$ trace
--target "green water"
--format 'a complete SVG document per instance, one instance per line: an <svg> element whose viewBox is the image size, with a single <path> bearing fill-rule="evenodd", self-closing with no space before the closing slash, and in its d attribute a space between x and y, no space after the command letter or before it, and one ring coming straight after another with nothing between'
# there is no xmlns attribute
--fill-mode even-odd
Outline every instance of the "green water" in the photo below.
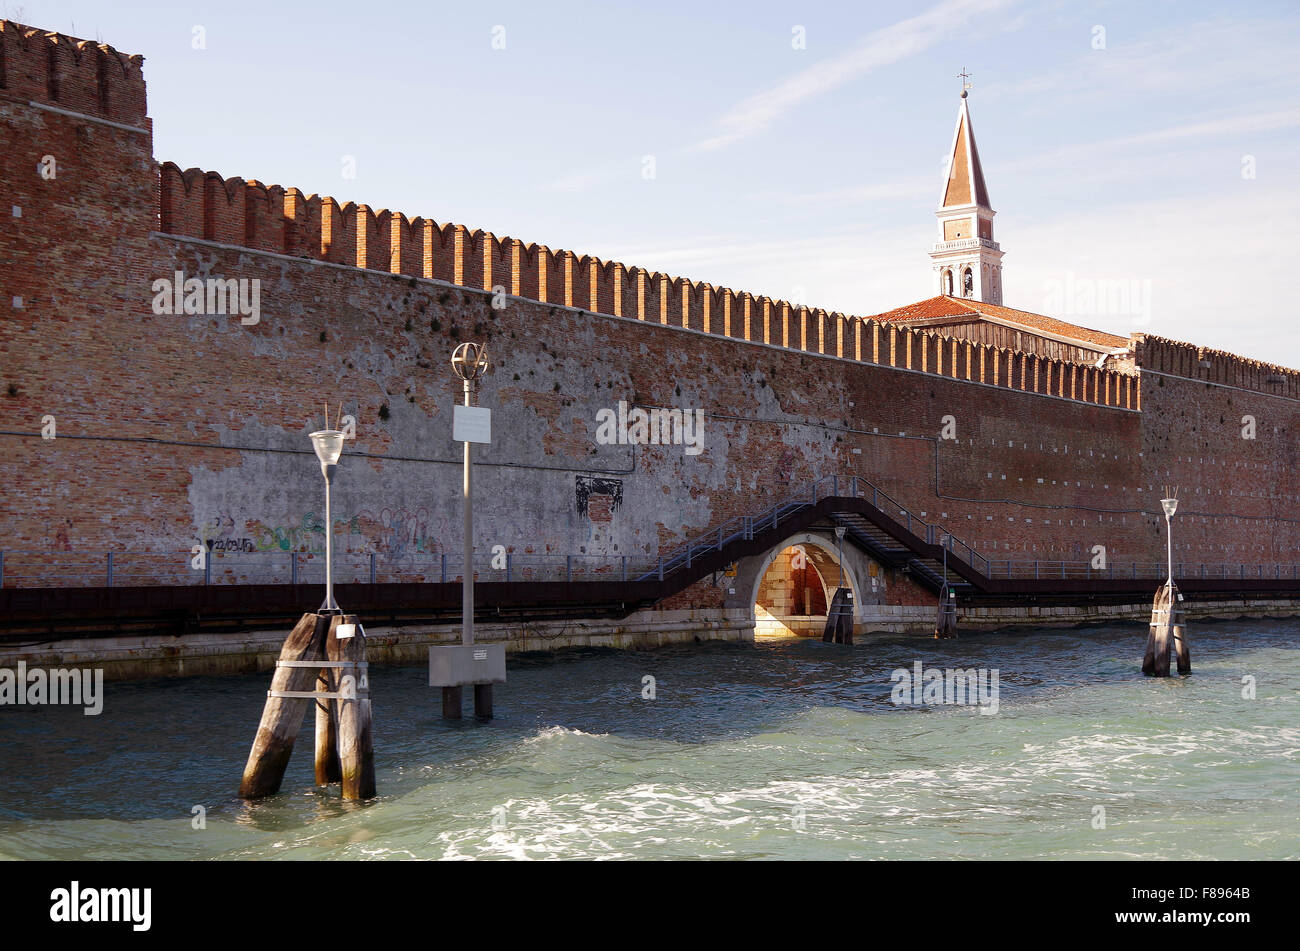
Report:
<svg viewBox="0 0 1300 951"><path fill-rule="evenodd" d="M446 724L421 667L372 670L379 799L369 804L342 803L337 790L313 788L310 717L279 797L249 806L234 796L269 682L269 675L108 684L103 713L95 718L66 707L0 707L0 856L15 858L453 858L1297 858L1300 844L1300 621L1205 622L1191 627L1194 675L1157 681L1141 677L1142 625L970 635L954 642L898 637L868 639L851 648L809 641L684 647L651 652L590 651L511 659L508 685L497 687L494 722ZM891 670L923 665L998 670L999 713L987 716L968 706L896 706L890 700ZM1256 678L1255 699L1242 697L1246 675ZM642 698L646 675L655 677L655 699ZM205 808L205 828L194 829L193 807Z"/></svg>

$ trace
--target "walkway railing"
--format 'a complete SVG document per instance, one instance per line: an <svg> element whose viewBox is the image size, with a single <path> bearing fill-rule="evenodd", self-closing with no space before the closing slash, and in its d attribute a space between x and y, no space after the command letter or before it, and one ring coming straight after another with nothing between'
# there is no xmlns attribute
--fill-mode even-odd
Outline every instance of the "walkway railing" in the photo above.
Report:
<svg viewBox="0 0 1300 951"><path fill-rule="evenodd" d="M171 585L287 584L324 584L325 567L323 553L268 551L243 552L208 552L201 568L191 567L196 556L189 552L122 552L0 551L0 587L113 587ZM647 574L656 563L644 557L552 554L485 553L474 558L475 580L482 582L560 582L628 580ZM335 555L334 583L459 583L464 577L464 559L459 555L431 554L344 553Z"/></svg>
<svg viewBox="0 0 1300 951"><path fill-rule="evenodd" d="M779 527L782 520L830 496L864 499L927 544L940 546L987 576L989 572L989 561L943 526L926 522L872 483L858 476L830 475L807 484L758 515L733 517L692 540L660 559L653 574L661 579L691 567L701 557L720 550L736 539L752 539L756 532Z"/></svg>
<svg viewBox="0 0 1300 951"><path fill-rule="evenodd" d="M1146 579L1162 581L1168 576L1167 562L1110 562L1105 568L1095 568L1091 562L1033 561L1007 560L989 563L988 577L992 579L1069 580L1103 580ZM1174 580L1300 580L1300 565L1274 564L1215 563L1211 564L1175 562L1173 568Z"/></svg>

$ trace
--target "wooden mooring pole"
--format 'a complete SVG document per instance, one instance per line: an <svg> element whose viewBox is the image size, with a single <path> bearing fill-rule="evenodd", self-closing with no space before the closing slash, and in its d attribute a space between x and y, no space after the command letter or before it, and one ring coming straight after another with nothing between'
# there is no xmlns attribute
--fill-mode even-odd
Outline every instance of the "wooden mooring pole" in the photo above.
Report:
<svg viewBox="0 0 1300 951"><path fill-rule="evenodd" d="M301 662L320 659L329 618L309 613L303 615L284 642L261 719L244 773L239 792L242 798L258 798L275 794L279 789L309 702L307 697L284 696L290 693L304 693L310 690L318 676L318 668L292 665Z"/></svg>
<svg viewBox="0 0 1300 951"><path fill-rule="evenodd" d="M955 598L951 588L945 584L942 591L938 605L935 633L935 638L946 639L957 637L957 608Z"/></svg>
<svg viewBox="0 0 1300 951"><path fill-rule="evenodd" d="M1142 671L1146 676L1165 677L1170 676L1171 653L1176 656L1176 668L1180 676L1191 673L1190 652L1186 633L1184 613L1180 605L1181 597L1175 584L1170 580L1157 591L1154 599L1145 654L1142 665Z"/></svg>
<svg viewBox="0 0 1300 951"><path fill-rule="evenodd" d="M823 642L853 645L853 625L854 609L851 588L839 587L833 597L823 635Z"/></svg>
<svg viewBox="0 0 1300 951"><path fill-rule="evenodd" d="M372 717L364 632L356 616L334 617L326 642L327 660L345 665L334 669L332 677L337 685L337 695L333 700L337 729L338 747L337 754L341 768L342 795L345 800L372 799L376 793L372 740ZM350 628L351 634L345 637L339 636Z"/></svg>
<svg viewBox="0 0 1300 951"><path fill-rule="evenodd" d="M303 616L284 642L238 794L249 800L277 794L309 704L314 702L316 714L315 774L319 786L340 780L344 800L371 799L376 793L374 771L369 687L364 631L355 616L310 613Z"/></svg>
<svg viewBox="0 0 1300 951"><path fill-rule="evenodd" d="M341 764L339 758L337 736L337 725L333 703L328 698L318 697L315 701L315 781L318 786L331 784L342 780ZM316 683L318 693L327 693L335 690L334 681L329 668L322 668Z"/></svg>

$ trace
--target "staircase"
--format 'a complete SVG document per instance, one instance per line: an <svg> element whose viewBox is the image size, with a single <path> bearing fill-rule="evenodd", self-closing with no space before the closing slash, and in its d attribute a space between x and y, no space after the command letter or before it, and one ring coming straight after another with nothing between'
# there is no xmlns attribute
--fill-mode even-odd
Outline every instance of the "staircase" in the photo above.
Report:
<svg viewBox="0 0 1300 951"><path fill-rule="evenodd" d="M666 580L680 572L696 575L704 562L711 564L755 553L823 517L846 529L845 537L880 563L906 572L923 586L939 593L944 583L944 549L947 553L949 586L959 595L986 581L989 562L941 526L925 523L869 482L855 476L836 476L820 479L758 515L734 517L661 558L657 568L637 580Z"/></svg>

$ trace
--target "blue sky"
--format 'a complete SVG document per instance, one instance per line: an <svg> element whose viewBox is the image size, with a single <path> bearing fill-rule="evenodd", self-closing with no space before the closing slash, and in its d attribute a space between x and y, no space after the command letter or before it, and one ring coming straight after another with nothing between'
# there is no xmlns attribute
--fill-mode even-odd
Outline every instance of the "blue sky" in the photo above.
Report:
<svg viewBox="0 0 1300 951"><path fill-rule="evenodd" d="M1002 247L1007 304L1120 333L1148 331L1300 368L1300 334L1289 305L1300 243L1300 12L1288 3L982 1L899 3L427 3L392 6L335 2L107 3L0 0L3 15L144 54L157 158L434 218L727 286L857 314L875 313L934 294L928 256L963 66L972 74L971 111ZM1133 293L1116 314L1068 295L1101 281L1120 282ZM203 27L206 49L193 49L194 27ZM794 27L804 28L805 49L794 48ZM348 156L355 160L355 178L343 177Z"/></svg>

